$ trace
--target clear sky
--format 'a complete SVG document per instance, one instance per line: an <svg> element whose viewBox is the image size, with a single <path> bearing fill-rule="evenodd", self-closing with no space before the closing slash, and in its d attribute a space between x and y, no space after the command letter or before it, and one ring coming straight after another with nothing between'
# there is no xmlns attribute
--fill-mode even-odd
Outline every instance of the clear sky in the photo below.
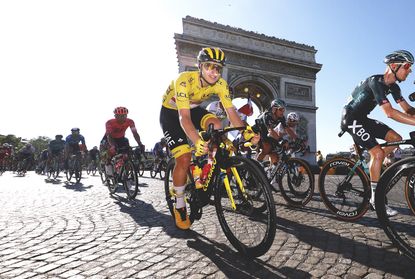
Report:
<svg viewBox="0 0 415 279"><path fill-rule="evenodd" d="M71 127L80 127L89 148L98 144L105 131L104 122L113 117L112 110L119 105L128 107L145 145L151 148L162 135L158 119L162 96L171 80L178 75L178 66L173 35L182 32L182 19L188 15L199 18L313 46L317 49L316 61L324 65L317 75L316 87L317 123L317 146L324 154L348 149L352 142L349 135L337 138L341 109L356 84L370 75L383 73L385 68L383 61L385 54L398 49L406 49L415 54L415 47L413 35L415 4L411 0L379 1L288 0L252 1L245 0L205 1L156 1L92 1L84 0L21 1L0 1L0 134L13 134L27 138L42 136L52 137L56 134L69 135ZM406 138L413 128L387 119L377 107L371 115L389 125ZM413 72L405 83L400 84L405 99L415 89ZM127 136L134 145L134 140L128 131Z"/></svg>

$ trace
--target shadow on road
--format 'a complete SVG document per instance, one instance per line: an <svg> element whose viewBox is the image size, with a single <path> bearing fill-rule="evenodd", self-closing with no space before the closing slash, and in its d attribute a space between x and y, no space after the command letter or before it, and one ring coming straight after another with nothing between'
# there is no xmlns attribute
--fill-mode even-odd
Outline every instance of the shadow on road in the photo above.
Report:
<svg viewBox="0 0 415 279"><path fill-rule="evenodd" d="M155 209L153 205L145 202L141 200L130 200L117 194L113 194L112 197L120 208L121 212L129 214L134 220L137 224L141 226L156 227L162 227L165 232L170 236L176 238L184 239L188 239L193 237L190 231L182 231L176 228L174 222L173 218L167 210L168 214L166 214Z"/></svg>
<svg viewBox="0 0 415 279"><path fill-rule="evenodd" d="M90 188L94 186L92 185L84 186L84 184L80 182L79 183L73 182L71 182L65 181L63 186L67 189L79 192L81 192L85 191Z"/></svg>
<svg viewBox="0 0 415 279"><path fill-rule="evenodd" d="M241 254L233 250L225 244L217 242L193 231L192 233L194 238L193 240L187 240L187 246L197 251L198 251L208 258L229 278L308 278L312 278L309 273L288 267L277 268L259 259L248 259Z"/></svg>
<svg viewBox="0 0 415 279"><path fill-rule="evenodd" d="M411 278L415 271L414 263L398 253L395 249L389 250L387 246L380 248L369 245L319 228L298 223L277 216L277 229L296 236L300 241L320 249L326 253L334 253L340 255L346 259L350 259L363 265L395 275L405 278ZM370 241L379 241L375 239L371 240L366 236L363 237Z"/></svg>
<svg viewBox="0 0 415 279"><path fill-rule="evenodd" d="M43 180L47 183L56 184L62 184L62 180L61 179L46 178Z"/></svg>

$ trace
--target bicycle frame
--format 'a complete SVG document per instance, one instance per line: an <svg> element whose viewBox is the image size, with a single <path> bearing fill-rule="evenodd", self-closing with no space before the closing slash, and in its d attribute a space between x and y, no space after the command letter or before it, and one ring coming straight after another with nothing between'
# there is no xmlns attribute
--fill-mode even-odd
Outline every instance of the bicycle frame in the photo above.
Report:
<svg viewBox="0 0 415 279"><path fill-rule="evenodd" d="M213 187L212 183L213 183L212 179L214 175L218 161L216 156L220 156L219 160L221 161L222 159L221 155L217 152L218 148L222 150L226 150L227 148L224 142L216 142L222 135L228 132L235 130L240 130L245 127L240 127L226 128L218 132L214 135L212 134L213 128L213 124L211 124L206 134L210 133L207 140L213 139L212 140L209 145L209 150L208 155L213 157L212 161L212 165L207 176L207 178L201 189L205 192L211 187ZM227 175L227 170L220 168L219 172L222 173L218 176L223 179L224 186L231 204L231 208L235 211L237 207L235 201L233 197L229 179ZM237 170L235 167L231 167L230 169L235 178L239 189L244 197L247 198L246 192L244 186ZM189 168L189 175L191 178L191 182L193 186L196 190L193 174ZM192 163L197 164L197 159L194 159ZM227 155L232 156L233 152ZM171 192L172 195L175 195L174 192Z"/></svg>

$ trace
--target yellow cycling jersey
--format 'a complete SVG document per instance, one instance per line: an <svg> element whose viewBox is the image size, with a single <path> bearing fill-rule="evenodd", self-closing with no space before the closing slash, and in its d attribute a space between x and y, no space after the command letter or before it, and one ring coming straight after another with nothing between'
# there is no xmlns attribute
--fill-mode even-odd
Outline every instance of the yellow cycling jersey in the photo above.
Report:
<svg viewBox="0 0 415 279"><path fill-rule="evenodd" d="M218 96L224 108L229 108L233 106L229 92L229 88L227 82L222 78L219 79L217 83L211 86L203 87L200 84L198 71L191 71L187 72L182 72L177 79L172 81L166 92L163 96L163 101L162 105L167 108L176 110L181 109L190 109L199 106L204 101L208 99L214 95Z"/></svg>

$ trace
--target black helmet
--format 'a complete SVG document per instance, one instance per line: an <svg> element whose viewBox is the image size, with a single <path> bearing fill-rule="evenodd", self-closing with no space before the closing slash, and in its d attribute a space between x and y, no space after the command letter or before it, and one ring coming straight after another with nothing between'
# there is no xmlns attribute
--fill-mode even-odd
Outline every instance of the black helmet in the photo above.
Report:
<svg viewBox="0 0 415 279"><path fill-rule="evenodd" d="M197 57L198 64L199 63L210 62L217 63L223 66L225 66L225 60L226 60L224 52L219 48L215 48L207 47L208 48L203 48L199 53Z"/></svg>
<svg viewBox="0 0 415 279"><path fill-rule="evenodd" d="M64 136L59 134L55 136L56 139L60 139L58 138L62 139L63 137Z"/></svg>
<svg viewBox="0 0 415 279"><path fill-rule="evenodd" d="M387 55L384 60L384 63L388 64L395 63L407 63L414 64L414 58L412 54L408 51L404 50L397 50L399 51L395 51L392 53Z"/></svg>
<svg viewBox="0 0 415 279"><path fill-rule="evenodd" d="M283 108L285 109L286 107L286 105L285 101L284 101L280 99L274 99L271 103L271 109L272 107L279 108Z"/></svg>
<svg viewBox="0 0 415 279"><path fill-rule="evenodd" d="M81 130L78 128L73 128L72 127L71 132L78 132Z"/></svg>

